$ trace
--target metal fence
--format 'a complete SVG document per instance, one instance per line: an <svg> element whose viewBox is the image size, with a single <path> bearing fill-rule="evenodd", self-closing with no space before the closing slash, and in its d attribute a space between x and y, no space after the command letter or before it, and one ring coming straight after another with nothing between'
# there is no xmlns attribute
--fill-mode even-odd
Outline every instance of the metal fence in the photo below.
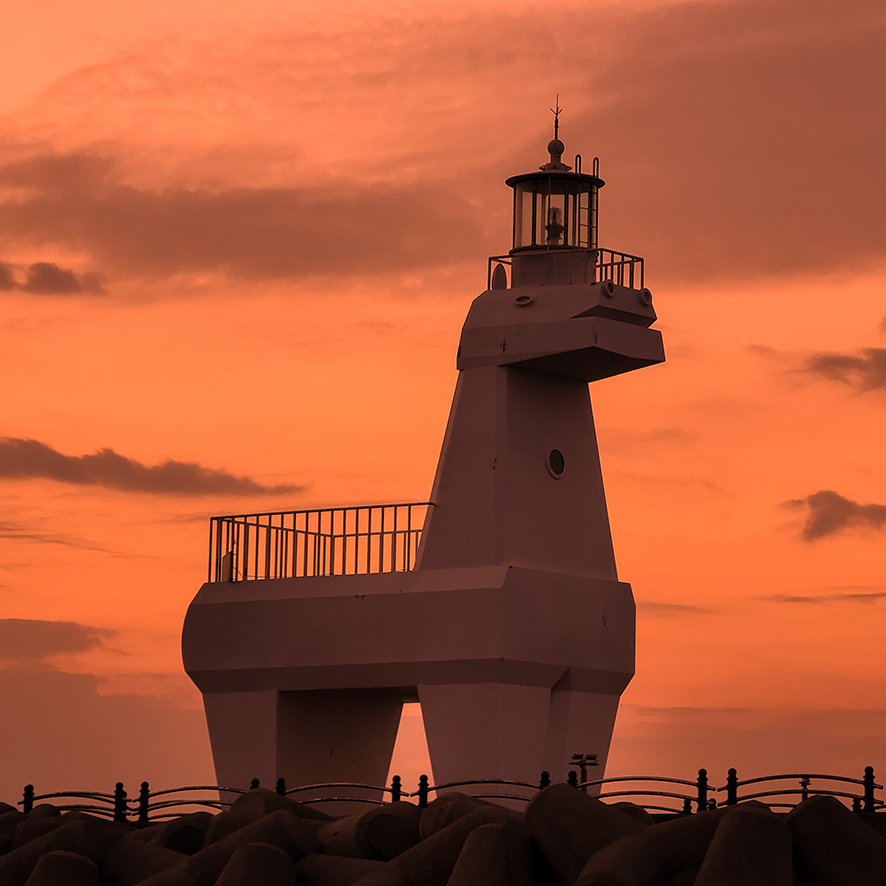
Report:
<svg viewBox="0 0 886 886"><path fill-rule="evenodd" d="M644 258L604 248L597 248L596 261L595 282L601 282L609 280L618 285L640 290L644 289L645 281ZM513 256L509 255L492 256L488 258L487 289L492 289L492 275L497 265L511 266Z"/></svg>
<svg viewBox="0 0 886 886"><path fill-rule="evenodd" d="M580 790L594 794L604 801L628 801L663 816L689 814L753 799L766 798L767 806L789 808L813 795L830 795L847 802L856 813L874 813L884 808L884 801L875 795L883 786L875 782L873 767L866 767L863 778L813 774L788 774L767 776L738 781L735 769L730 769L725 786L714 788L709 784L706 770L700 769L696 780L651 776L619 776L591 781L579 780L576 772L570 772L567 783ZM223 810L232 806L232 798L245 793L246 789L217 786L191 786L151 792L148 782L142 782L137 798L128 799L122 783L117 783L113 793L81 792L63 792L36 794L32 785L26 785L20 805L23 812L29 812L36 802L48 800L67 801L53 804L62 810L77 810L142 826L155 821L161 821L195 809ZM417 791L404 790L400 778L394 775L390 787L353 783L328 783L287 788L283 778L276 779L276 792L310 805L331 802L348 802L375 805L404 800L413 801L421 808L426 807L434 795L448 789L470 787L473 795L481 798L528 802L536 792L552 784L549 773L542 771L540 780L534 783L497 779L461 781L431 785L427 776L420 776ZM791 785L775 790L748 792L739 789L763 782L788 781ZM824 780L854 786L855 790L838 790L812 784L812 780ZM373 792L377 797L353 796L353 790ZM713 794L726 791L726 797L718 802ZM249 788L258 788L261 784L255 778ZM663 786L678 786L683 789L661 790ZM791 798L774 802L768 799L773 797Z"/></svg>
<svg viewBox="0 0 886 886"><path fill-rule="evenodd" d="M209 582L215 582L380 573L408 571L414 567L429 503L416 503L373 505L210 518Z"/></svg>

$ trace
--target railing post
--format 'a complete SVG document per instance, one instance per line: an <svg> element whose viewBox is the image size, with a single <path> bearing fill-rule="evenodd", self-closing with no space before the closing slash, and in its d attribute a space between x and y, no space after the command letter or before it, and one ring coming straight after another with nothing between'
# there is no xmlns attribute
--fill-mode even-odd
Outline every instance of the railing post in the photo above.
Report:
<svg viewBox="0 0 886 886"><path fill-rule="evenodd" d="M864 812L875 812L874 786L875 780L873 766L865 767L863 780L864 786Z"/></svg>
<svg viewBox="0 0 886 886"><path fill-rule="evenodd" d="M285 779L283 777L279 777L276 782L276 786L275 790L278 795L285 795L286 791Z"/></svg>
<svg viewBox="0 0 886 886"><path fill-rule="evenodd" d="M579 787L578 780L577 772L574 770L570 770L567 776L567 783L571 786L577 788Z"/></svg>
<svg viewBox="0 0 886 886"><path fill-rule="evenodd" d="M692 802L690 798L684 798L683 803L682 814L691 814L692 810L691 806Z"/></svg>
<svg viewBox="0 0 886 886"><path fill-rule="evenodd" d="M853 813L861 814L862 810L862 799L858 797L852 797L852 809Z"/></svg>
<svg viewBox="0 0 886 886"><path fill-rule="evenodd" d="M250 785L250 790L258 789L260 786L260 780L256 778L255 778L251 780Z"/></svg>
<svg viewBox="0 0 886 886"><path fill-rule="evenodd" d="M727 794L726 805L734 805L738 803L737 790L738 786L737 773L735 768L731 768L728 770L727 781Z"/></svg>
<svg viewBox="0 0 886 886"><path fill-rule="evenodd" d="M400 802L402 794L401 778L395 774L392 778L391 791L391 802Z"/></svg>
<svg viewBox="0 0 886 886"><path fill-rule="evenodd" d="M114 815L113 820L117 823L125 823L128 818L128 810L127 795L122 782L116 782L113 798L114 800Z"/></svg>
<svg viewBox="0 0 886 886"><path fill-rule="evenodd" d="M708 807L707 798L709 788L706 769L703 768L698 770L697 791L697 796L698 812L704 811Z"/></svg>
<svg viewBox="0 0 886 886"><path fill-rule="evenodd" d="M418 804L419 808L426 808L428 804L428 800L429 788L427 775L422 774L419 779L419 787L418 794L419 802Z"/></svg>
<svg viewBox="0 0 886 886"><path fill-rule="evenodd" d="M143 781L140 786L138 805L138 826L147 826L149 823L148 812L149 814L149 803L150 795L149 784L147 781Z"/></svg>
<svg viewBox="0 0 886 886"><path fill-rule="evenodd" d="M541 790L551 785L550 772L546 771L542 771L539 783L539 789Z"/></svg>
<svg viewBox="0 0 886 886"><path fill-rule="evenodd" d="M35 793L33 784L29 784L24 787L22 804L24 813L28 813L32 811Z"/></svg>

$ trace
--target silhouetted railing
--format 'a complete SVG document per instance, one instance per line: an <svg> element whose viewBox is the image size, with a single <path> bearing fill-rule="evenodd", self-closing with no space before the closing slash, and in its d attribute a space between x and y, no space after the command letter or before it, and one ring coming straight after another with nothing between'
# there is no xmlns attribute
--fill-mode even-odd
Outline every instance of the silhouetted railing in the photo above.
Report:
<svg viewBox="0 0 886 886"><path fill-rule="evenodd" d="M571 772L569 783L584 789L591 786L598 786L602 789L597 795L599 799L619 798L625 800L638 801L648 811L683 813L692 812L692 803L696 804L696 811L703 811L716 802L707 795L712 790L708 783L706 769L700 769L696 780L692 781L667 777L647 776L629 776L615 777L579 783L575 772ZM636 782L655 785L664 784L682 785L694 789L692 793L670 791L641 787L634 787L623 790L605 790L606 786ZM679 800L683 805L679 808L659 805L658 798ZM655 798L656 802L650 802L650 798Z"/></svg>
<svg viewBox="0 0 886 886"><path fill-rule="evenodd" d="M726 799L718 805L724 806L747 800L772 797L793 797L793 802L766 802L771 806L789 808L812 795L824 794L851 801L853 812L872 813L886 806L874 793L884 787L875 782L873 767L866 767L863 779L818 774L802 775L791 774L767 776L738 781L735 769L729 769L727 785L717 788L709 786L706 770L700 768L696 781L653 776L622 776L579 782L576 771L569 772L567 783L580 790L599 788L598 798L605 801L616 799L632 802L648 811L672 815L688 814L718 807L712 792L727 792ZM30 812L36 802L46 800L74 800L54 806L64 811L77 810L142 826L177 815L195 807L218 810L228 809L233 801L220 799L220 794L239 795L246 793L246 789L217 786L191 786L151 792L147 782L141 782L138 798L128 799L122 783L117 783L113 793L81 792L59 792L36 795L32 785L27 785L19 805L25 813ZM393 776L391 786L376 786L359 783L328 783L287 788L283 778L277 779L275 791L309 805L331 802L347 802L377 805L414 798L420 808L426 807L434 794L452 788L473 787L471 794L479 798L529 802L535 792L551 785L548 772L543 772L538 783L496 779L452 782L430 785L427 776L421 775L416 792L403 791L400 777ZM739 794L739 789L752 784L799 778L799 788ZM639 786L620 790L606 790L607 785L633 783L681 785L691 790L680 792ZM863 791L854 793L812 786L811 779L822 779L860 786ZM341 794L355 789L374 793L390 799ZM659 805L660 798L681 801L679 807ZM261 784L255 778L249 788L258 788ZM194 796L212 791L216 797ZM319 798L310 794L336 792ZM518 792L502 789L519 788Z"/></svg>
<svg viewBox="0 0 886 886"><path fill-rule="evenodd" d="M797 799L801 802L811 794L823 794L851 800L854 811L873 812L884 805L884 801L876 799L874 791L883 787L875 782L873 767L867 766L862 779L820 774L790 774L766 776L739 781L735 768L728 771L727 784L716 789L719 792L727 791L727 796L724 805L731 805L743 800L782 797L792 797L794 802L766 800L767 805L786 808L790 808L796 805ZM764 782L783 781L787 780L796 781L798 787L788 787L751 793L744 792L739 797L739 788ZM830 789L825 787L812 786L812 779L833 781L845 784L862 786L862 794Z"/></svg>
<svg viewBox="0 0 886 886"><path fill-rule="evenodd" d="M414 566L429 503L407 503L348 507L210 518L209 580L215 582L397 572L411 570Z"/></svg>
<svg viewBox="0 0 886 886"><path fill-rule="evenodd" d="M601 282L609 280L616 284L640 290L644 289L644 258L604 248L597 248L595 280L590 282ZM492 289L492 275L496 265L500 264L510 267L512 255L490 256L488 262L487 289Z"/></svg>

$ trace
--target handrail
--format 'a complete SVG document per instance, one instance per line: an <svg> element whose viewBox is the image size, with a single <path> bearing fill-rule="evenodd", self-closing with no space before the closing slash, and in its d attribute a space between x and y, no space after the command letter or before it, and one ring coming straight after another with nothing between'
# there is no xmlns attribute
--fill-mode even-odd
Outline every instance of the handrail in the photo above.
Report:
<svg viewBox="0 0 886 886"><path fill-rule="evenodd" d="M601 282L609 280L618 285L640 290L645 287L645 263L642 257L602 247L587 251L596 252L595 279L589 282ZM492 275L497 264L512 266L513 254L489 256L487 268L487 289L492 289ZM558 251L554 249L538 251Z"/></svg>
<svg viewBox="0 0 886 886"><path fill-rule="evenodd" d="M296 511L211 517L210 524L209 582L217 582L406 572L414 568L430 502L354 506Z"/></svg>
<svg viewBox="0 0 886 886"><path fill-rule="evenodd" d="M716 788L717 792L727 791L725 805L735 805L739 800L738 789L748 785L781 780L798 779L800 788L788 787L781 790L745 794L741 799L750 799L765 796L781 796L800 795L802 800L806 800L810 794L821 794L846 797L852 799L854 808L860 811L873 812L878 807L884 806L884 801L875 798L873 791L884 788L874 780L874 772L873 767L867 766L862 779L817 773L792 773L763 776L739 781L735 768L729 768L726 785ZM862 796L839 791L834 791L824 788L815 788L811 786L812 779L821 779L835 781L845 784L861 785L864 789Z"/></svg>
<svg viewBox="0 0 886 886"><path fill-rule="evenodd" d="M568 784L578 789L628 782L672 783L696 789L697 794L635 788L615 791L601 790L597 795L601 800L628 796L645 809L674 814L689 814L694 803L698 811L757 798L798 796L804 800L810 795L829 795L851 801L852 811L870 813L884 809L884 801L874 796L874 791L883 787L875 782L872 767L866 767L864 779L840 776L797 774L764 776L739 782L734 769L729 770L729 783L723 788L712 788L707 784L707 770L700 770L697 781L657 776L618 776L579 783L574 771L569 773ZM247 793L245 789L212 785L191 786L151 791L148 782L142 782L138 795L128 799L121 783L117 783L114 793L78 791L35 794L33 785L27 785L19 804L25 813L31 811L35 801L62 798L81 799L94 802L58 805L63 810L85 810L141 826L171 816L170 809L177 806L200 806L212 809L228 808L232 803L222 800L187 797L157 801L158 797L206 790L241 795ZM393 803L405 798L418 798L418 807L428 806L429 794L456 787L511 786L536 791L551 785L550 775L544 771L538 784L505 779L467 780L430 785L427 776L420 777L417 792L404 791L399 776L393 776L390 786L348 782L338 782L304 785L287 789L282 778L277 781L276 792L286 797L314 790L358 789L389 795ZM800 777L800 786L748 794L738 798L737 786ZM306 804L348 802L384 805L386 801L371 797L334 795L300 800ZM809 786L809 779L824 779L864 786L863 795ZM480 791L471 791L478 798L511 800L528 802L532 797L515 793ZM683 810L646 802L645 798L664 798L683 801ZM729 792L727 799L718 804L707 796L712 790ZM796 804L788 802L775 802L768 805L789 808ZM252 788L259 788L259 781L253 780ZM108 805L97 807L96 800Z"/></svg>

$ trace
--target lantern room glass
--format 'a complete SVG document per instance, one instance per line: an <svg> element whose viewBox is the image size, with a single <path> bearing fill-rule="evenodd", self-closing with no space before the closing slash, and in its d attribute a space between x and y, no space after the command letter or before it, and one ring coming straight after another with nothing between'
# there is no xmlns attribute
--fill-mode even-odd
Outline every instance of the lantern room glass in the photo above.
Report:
<svg viewBox="0 0 886 886"><path fill-rule="evenodd" d="M551 249L594 248L596 244L591 242L592 232L596 229L591 220L593 183L574 176L542 176L536 176L514 183L514 249Z"/></svg>

